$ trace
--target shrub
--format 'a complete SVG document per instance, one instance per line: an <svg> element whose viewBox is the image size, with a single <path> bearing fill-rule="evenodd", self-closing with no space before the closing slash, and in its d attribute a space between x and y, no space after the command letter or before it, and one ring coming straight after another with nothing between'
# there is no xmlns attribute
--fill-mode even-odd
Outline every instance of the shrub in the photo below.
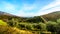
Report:
<svg viewBox="0 0 60 34"><path fill-rule="evenodd" d="M56 25L57 27L57 23L56 22L48 21L47 26L47 30L51 32L56 32L57 28Z"/></svg>
<svg viewBox="0 0 60 34"><path fill-rule="evenodd" d="M46 24L42 23L39 23L40 29L41 31L45 31L46 29Z"/></svg>
<svg viewBox="0 0 60 34"><path fill-rule="evenodd" d="M33 30L33 25L31 24L27 24L26 27L26 29L31 30Z"/></svg>
<svg viewBox="0 0 60 34"><path fill-rule="evenodd" d="M18 24L18 28L21 29L25 29L25 24L21 23L23 24Z"/></svg>
<svg viewBox="0 0 60 34"><path fill-rule="evenodd" d="M57 19L57 23L60 23L60 19Z"/></svg>

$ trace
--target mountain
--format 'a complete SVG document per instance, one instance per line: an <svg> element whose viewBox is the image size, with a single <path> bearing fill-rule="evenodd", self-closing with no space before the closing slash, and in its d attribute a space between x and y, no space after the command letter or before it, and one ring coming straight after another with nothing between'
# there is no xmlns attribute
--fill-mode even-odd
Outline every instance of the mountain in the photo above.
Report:
<svg viewBox="0 0 60 34"><path fill-rule="evenodd" d="M0 11L0 20L2 20L6 21L13 18L21 18L18 16L14 15L4 12Z"/></svg>
<svg viewBox="0 0 60 34"><path fill-rule="evenodd" d="M6 16L16 16L16 15L13 15L5 12L6 12L0 11L0 16L6 15ZM17 16L18 17L18 16Z"/></svg>
<svg viewBox="0 0 60 34"><path fill-rule="evenodd" d="M57 11L47 14L39 16L34 16L34 17L27 20L27 21L34 22L43 22L52 21L57 22L57 19L60 19L60 11Z"/></svg>
<svg viewBox="0 0 60 34"><path fill-rule="evenodd" d="M31 17L27 18L29 17L22 17L14 15L4 12L0 11L0 19L6 21L6 22L12 20L12 19L17 20L20 22L34 22L34 23L38 22L43 21L40 16Z"/></svg>
<svg viewBox="0 0 60 34"><path fill-rule="evenodd" d="M36 16L28 18L26 17L22 17L14 15L4 12L0 11L0 19L5 20L3 21L7 21L8 19L8 21L14 19L19 21L20 22L34 22L32 23L40 22L51 21L55 21L56 23L56 20L60 18L60 11L58 11L47 14L40 16Z"/></svg>
<svg viewBox="0 0 60 34"><path fill-rule="evenodd" d="M55 21L60 18L60 11L55 11L57 12L54 12L44 15L41 16L48 21Z"/></svg>

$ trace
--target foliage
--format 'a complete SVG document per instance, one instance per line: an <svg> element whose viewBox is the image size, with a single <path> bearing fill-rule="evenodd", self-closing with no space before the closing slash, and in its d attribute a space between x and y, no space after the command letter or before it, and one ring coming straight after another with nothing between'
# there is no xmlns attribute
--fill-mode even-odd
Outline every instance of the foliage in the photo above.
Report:
<svg viewBox="0 0 60 34"><path fill-rule="evenodd" d="M51 32L46 31L42 31L44 32L41 32L41 34L51 34Z"/></svg>
<svg viewBox="0 0 60 34"><path fill-rule="evenodd" d="M56 32L57 28L56 25L57 27L57 23L55 22L49 21L47 24L47 30L52 32Z"/></svg>
<svg viewBox="0 0 60 34"><path fill-rule="evenodd" d="M60 23L60 19L57 19L57 23Z"/></svg>
<svg viewBox="0 0 60 34"><path fill-rule="evenodd" d="M39 24L41 31L45 31L46 29L46 24L42 23L39 23Z"/></svg>
<svg viewBox="0 0 60 34"><path fill-rule="evenodd" d="M36 31L36 32L39 31L39 32L42 32L42 31L47 31L47 32L56 32L56 34L60 34L60 19L59 18L60 18L60 15L59 14L57 15L55 12L53 15L52 14L49 14L49 15L43 15L43 16L35 16L35 17L25 18L26 17L6 16L6 15L2 15L2 16L0 16L0 18L1 20L0 20L0 25L4 25L2 28L1 32L0 33L3 33L2 31L5 31L5 29L6 29L6 31L8 32L7 29L9 29L9 30L13 30L11 27L16 27L22 30ZM6 26L11 26L11 27L5 27L5 24ZM46 33L46 32L43 32L43 33ZM8 28L6 29L6 28ZM5 17L4 16L5 16ZM7 24L8 24L8 25ZM0 28L1 29L1 28ZM10 28L10 29L9 28ZM10 31L9 32L10 32ZM6 33L6 32L5 32ZM15 32L14 32L15 33Z"/></svg>
<svg viewBox="0 0 60 34"><path fill-rule="evenodd" d="M27 30L33 30L33 25L31 24L27 24L26 27Z"/></svg>
<svg viewBox="0 0 60 34"><path fill-rule="evenodd" d="M0 25L7 25L7 23L1 20L0 21Z"/></svg>

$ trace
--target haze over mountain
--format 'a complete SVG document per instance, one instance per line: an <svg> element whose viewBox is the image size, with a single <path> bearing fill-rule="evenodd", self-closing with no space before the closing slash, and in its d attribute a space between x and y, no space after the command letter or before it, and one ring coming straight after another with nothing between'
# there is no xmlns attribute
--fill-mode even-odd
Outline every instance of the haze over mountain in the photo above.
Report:
<svg viewBox="0 0 60 34"><path fill-rule="evenodd" d="M28 21L26 22L30 21L31 22L37 20L35 21L40 22L42 20L41 17L42 17L47 21L55 21L60 18L60 11L53 12L48 14L38 16L30 17L24 17L18 16L11 14L3 12L0 11L0 17L5 19L8 18L6 19L14 18L22 20L20 21ZM40 21L38 20L39 18L40 20ZM29 20L27 20L27 19L28 19Z"/></svg>
<svg viewBox="0 0 60 34"><path fill-rule="evenodd" d="M57 17L60 13L60 11L55 11L47 14L41 15L38 16L47 16L52 17L53 14L53 16L57 15ZM1 11L0 10L0 15L2 15L13 16L21 17L23 16L19 16L8 13ZM33 15L33 17L34 17L34 16Z"/></svg>
<svg viewBox="0 0 60 34"><path fill-rule="evenodd" d="M0 18L2 16L6 16L17 17L22 17L20 16L19 16L12 14L6 12L0 11Z"/></svg>

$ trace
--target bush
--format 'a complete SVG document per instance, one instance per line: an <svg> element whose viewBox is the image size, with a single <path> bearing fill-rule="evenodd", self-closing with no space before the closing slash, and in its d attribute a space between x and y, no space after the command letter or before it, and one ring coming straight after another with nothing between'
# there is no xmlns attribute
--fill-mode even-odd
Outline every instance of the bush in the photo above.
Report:
<svg viewBox="0 0 60 34"><path fill-rule="evenodd" d="M57 19L57 23L60 23L60 19Z"/></svg>
<svg viewBox="0 0 60 34"><path fill-rule="evenodd" d="M57 23L57 27L56 25L57 30L57 34L60 34L60 23Z"/></svg>
<svg viewBox="0 0 60 34"><path fill-rule="evenodd" d="M40 29L41 31L45 31L46 29L46 24L42 23L39 23Z"/></svg>
<svg viewBox="0 0 60 34"><path fill-rule="evenodd" d="M21 23L23 24L18 24L18 28L21 29L25 29L25 24Z"/></svg>
<svg viewBox="0 0 60 34"><path fill-rule="evenodd" d="M47 26L47 30L51 32L56 32L57 28L56 25L57 27L57 23L56 22L48 21Z"/></svg>
<svg viewBox="0 0 60 34"><path fill-rule="evenodd" d="M31 24L27 24L26 27L26 29L31 30L33 30L33 25Z"/></svg>

